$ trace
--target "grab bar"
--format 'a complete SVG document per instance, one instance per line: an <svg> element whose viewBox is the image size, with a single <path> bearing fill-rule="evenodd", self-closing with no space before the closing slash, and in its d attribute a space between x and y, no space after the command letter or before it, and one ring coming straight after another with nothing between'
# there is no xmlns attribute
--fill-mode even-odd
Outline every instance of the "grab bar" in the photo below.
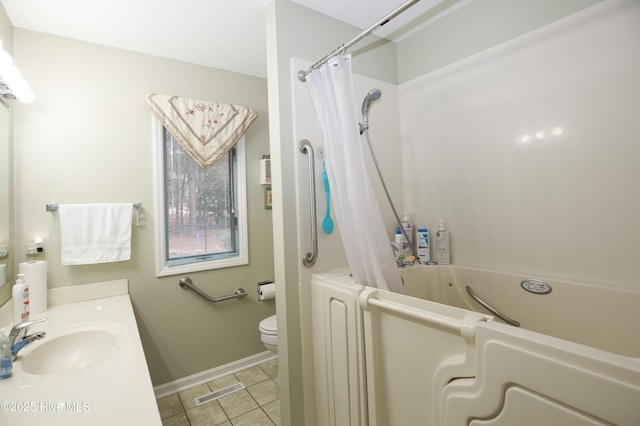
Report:
<svg viewBox="0 0 640 426"><path fill-rule="evenodd" d="M471 287L467 285L466 288L467 293L477 302L481 305L486 309L505 322L511 325L516 327L520 327L520 323L504 314L499 311L480 298L471 288Z"/></svg>
<svg viewBox="0 0 640 426"><path fill-rule="evenodd" d="M218 302L231 299L238 298L242 298L247 296L247 292L241 288L236 289L234 293L227 295L214 298L210 296L195 285L192 281L190 277L185 277L179 280L179 284L181 288L186 289L188 288L192 290L202 297L211 302Z"/></svg>
<svg viewBox="0 0 640 426"><path fill-rule="evenodd" d="M358 301L359 305L362 309L366 309L371 305L384 309L397 314L404 315L441 327L450 331L457 332L465 339L473 339L475 336L475 327L478 322L486 321L487 316L476 312L470 312L465 318L461 320L425 310L419 309L406 305L387 300L372 297L380 292L376 289L371 287L366 287L360 294Z"/></svg>
<svg viewBox="0 0 640 426"><path fill-rule="evenodd" d="M303 261L304 266L308 268L312 267L315 263L317 258L318 252L317 230L316 197L315 172L315 156L313 147L307 139L299 141L299 148L302 153L309 155L309 181L310 203L310 214L311 236L312 251L305 254Z"/></svg>

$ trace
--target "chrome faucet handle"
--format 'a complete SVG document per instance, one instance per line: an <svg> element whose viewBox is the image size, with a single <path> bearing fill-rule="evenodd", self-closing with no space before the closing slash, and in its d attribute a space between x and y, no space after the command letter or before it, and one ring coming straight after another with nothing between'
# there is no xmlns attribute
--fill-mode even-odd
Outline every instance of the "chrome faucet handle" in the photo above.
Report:
<svg viewBox="0 0 640 426"><path fill-rule="evenodd" d="M36 340L39 340L45 337L46 333L42 331L33 334L29 336L28 334L28 327L32 325L46 321L48 318L42 318L40 319L28 321L15 325L11 330L9 338L11 347L12 360L15 360L18 352L26 345Z"/></svg>
<svg viewBox="0 0 640 426"><path fill-rule="evenodd" d="M32 320L20 323L12 327L9 338L12 345L14 344L16 339L21 333L24 329L24 334L26 335L28 331L28 327L37 323L45 322L48 318L42 318L40 319Z"/></svg>
<svg viewBox="0 0 640 426"><path fill-rule="evenodd" d="M25 328L25 329L34 324L43 322L47 320L47 318L43 318L39 319L33 320L23 322L14 326L12 329L13 331L14 329L19 331Z"/></svg>

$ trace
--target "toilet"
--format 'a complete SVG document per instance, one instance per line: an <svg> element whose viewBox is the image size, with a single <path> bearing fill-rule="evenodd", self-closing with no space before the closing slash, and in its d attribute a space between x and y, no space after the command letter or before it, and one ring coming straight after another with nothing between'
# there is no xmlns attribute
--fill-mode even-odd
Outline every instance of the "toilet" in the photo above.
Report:
<svg viewBox="0 0 640 426"><path fill-rule="evenodd" d="M267 350L277 353L277 326L276 315L273 315L262 320L259 324L259 328L261 335L261 339L265 346Z"/></svg>

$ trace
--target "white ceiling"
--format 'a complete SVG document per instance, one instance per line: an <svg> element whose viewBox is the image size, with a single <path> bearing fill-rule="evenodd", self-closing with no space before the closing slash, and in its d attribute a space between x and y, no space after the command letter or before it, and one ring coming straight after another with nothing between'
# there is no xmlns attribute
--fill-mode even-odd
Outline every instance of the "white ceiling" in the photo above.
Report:
<svg viewBox="0 0 640 426"><path fill-rule="evenodd" d="M36 0L0 0L12 24L16 27L183 61L266 78L265 11L270 0ZM363 29L367 28L407 0L293 0L292 1ZM455 9L471 0L423 0L377 32L376 35L397 39L405 37L408 31L400 32L396 29L406 24L411 17L421 17L406 27L416 30L436 18L444 7ZM327 53L336 47L327 45Z"/></svg>

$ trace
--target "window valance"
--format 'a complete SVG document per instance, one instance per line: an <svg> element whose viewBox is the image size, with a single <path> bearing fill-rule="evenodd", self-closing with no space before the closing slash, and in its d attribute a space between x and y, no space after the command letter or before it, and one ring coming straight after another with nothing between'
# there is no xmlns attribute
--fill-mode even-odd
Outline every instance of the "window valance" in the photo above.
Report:
<svg viewBox="0 0 640 426"><path fill-rule="evenodd" d="M242 136L256 117L257 113L249 107L197 100L175 96L152 93L142 97L142 102L163 125L201 168L207 169L230 150Z"/></svg>

